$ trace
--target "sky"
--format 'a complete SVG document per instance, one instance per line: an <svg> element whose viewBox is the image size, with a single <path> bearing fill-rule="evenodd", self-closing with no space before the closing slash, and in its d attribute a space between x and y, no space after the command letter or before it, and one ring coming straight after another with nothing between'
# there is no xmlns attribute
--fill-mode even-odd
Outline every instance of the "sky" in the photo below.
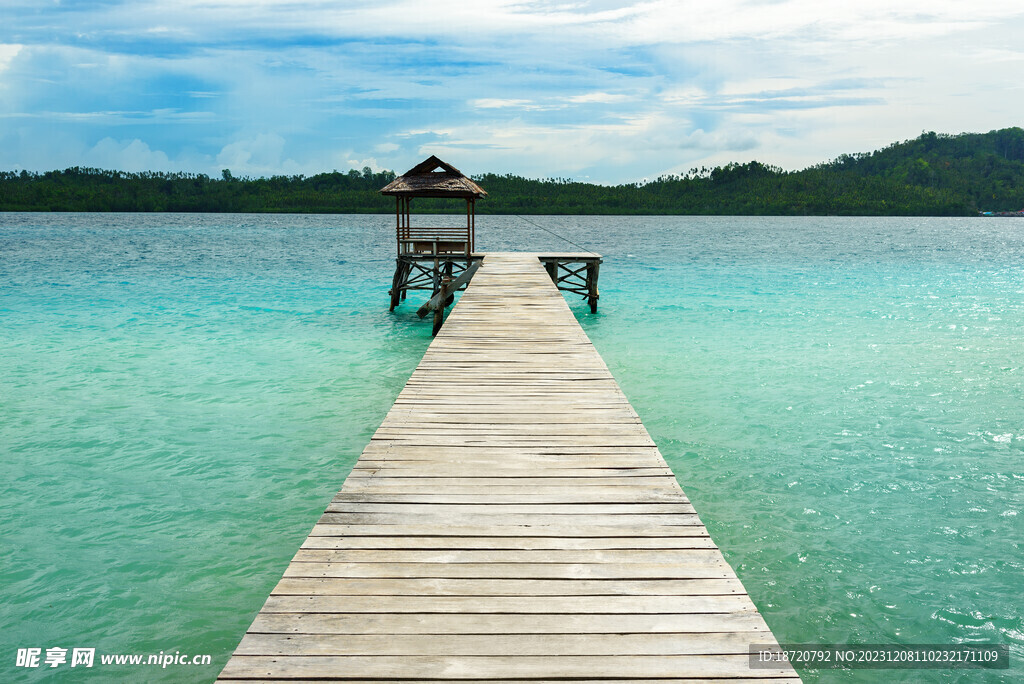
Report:
<svg viewBox="0 0 1024 684"><path fill-rule="evenodd" d="M488 172L612 183L638 182L693 168L753 160L797 170L847 153L866 152L928 132L980 132L1024 124L1024 3L1015 0L687 0L533 2L525 0L374 0L0 0L0 170L43 171L78 166L135 171L232 172L236 177L307 174L367 167L403 172L433 153L470 175Z"/></svg>

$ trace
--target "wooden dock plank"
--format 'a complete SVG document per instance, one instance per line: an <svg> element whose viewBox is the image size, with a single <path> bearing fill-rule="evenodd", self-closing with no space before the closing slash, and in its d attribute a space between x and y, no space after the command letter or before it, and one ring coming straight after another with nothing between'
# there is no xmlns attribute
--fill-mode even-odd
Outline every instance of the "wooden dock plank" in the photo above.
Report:
<svg viewBox="0 0 1024 684"><path fill-rule="evenodd" d="M509 494L494 494L487 490L482 493L456 494L430 492L417 494L413 493L390 493L340 492L332 501L332 505L349 502L360 503L421 503L452 504L484 504L496 506L509 505L540 504L578 505L585 504L630 504L634 505L651 504L690 504L687 500L673 496L674 492L657 491L642 497L631 497L622 494L624 490L618 488L613 490L590 489L576 493L567 498L563 493L546 493L542 492Z"/></svg>
<svg viewBox="0 0 1024 684"><path fill-rule="evenodd" d="M247 634L236 651L241 655L317 655L418 656L422 655L445 656L567 656L747 654L749 643L756 643L764 632L728 632L723 633L669 634L607 634L585 635L581 634L439 635L421 635L417 638L395 640L389 635L322 635L317 640L302 639L293 635L271 634Z"/></svg>
<svg viewBox="0 0 1024 684"><path fill-rule="evenodd" d="M724 560L720 563L701 562L695 563L559 563L555 562L533 563L416 563L412 562L354 563L329 563L293 562L285 570L284 577L417 578L583 579L712 579L736 577L731 568Z"/></svg>
<svg viewBox="0 0 1024 684"><path fill-rule="evenodd" d="M625 677L655 679L670 677L707 677L712 672L720 678L757 676L769 681L774 677L791 678L795 672L790 668L755 670L750 669L748 657L746 653L730 655L586 656L268 656L235 655L220 676L226 680L237 677L256 677L273 678L306 677L326 678L343 674L347 678L419 679L459 681L468 678L504 678L510 675L543 680L557 678L591 678L618 679Z"/></svg>
<svg viewBox="0 0 1024 684"><path fill-rule="evenodd" d="M545 549L549 550L572 549L669 549L714 548L714 544L706 534L702 535L670 537L618 537L596 538L546 537L504 537L486 536L468 537L448 536L325 536L321 533L309 535L301 548L336 549L348 548L357 549L414 549L419 548L442 549L496 549L519 550Z"/></svg>
<svg viewBox="0 0 1024 684"><path fill-rule="evenodd" d="M498 518L504 527L533 527L557 525L566 526L607 526L627 522L632 523L636 526L647 525L680 525L703 526L696 514L633 515L603 514L554 515L536 514L505 514L486 516L490 518ZM326 524L375 525L399 525L408 521L409 516L397 513L334 513L328 512L321 515L320 522ZM440 525L464 525L476 522L490 522L477 513L465 513L435 514L423 513L416 518L418 522Z"/></svg>
<svg viewBox="0 0 1024 684"><path fill-rule="evenodd" d="M561 614L568 613L656 614L665 613L729 613L756 609L745 594L704 596L676 595L668 596L464 596L350 596L316 595L308 596L270 595L261 611L267 613L407 613L429 612L466 614L473 613Z"/></svg>
<svg viewBox="0 0 1024 684"><path fill-rule="evenodd" d="M557 504L543 503L521 504L507 503L503 504L400 502L376 503L342 501L329 504L326 512L379 513L396 513L410 515L431 514L464 513L470 515L496 515L500 516L529 513L556 514L583 514L599 512L605 514L695 514L693 507L687 503L656 503L644 504L622 503L575 503Z"/></svg>
<svg viewBox="0 0 1024 684"><path fill-rule="evenodd" d="M659 684L754 684L766 682L765 678L737 678L731 677L726 680L719 678L709 679L702 677L682 679L676 678L641 679L623 679L619 678L612 680L617 684L650 684L653 680ZM324 678L312 679L279 679L245 678L237 679L233 678L229 680L223 679L217 681L229 681L239 684L271 684L286 681L290 684L321 684L325 681L342 681L346 684L380 684L381 679ZM533 679L529 680L500 678L500 680L461 679L448 681L457 681L461 684L529 684L536 684L544 680ZM801 681L797 676L770 678L772 684L795 684ZM573 678L571 682L575 684L605 684L611 680L605 679L598 680Z"/></svg>
<svg viewBox="0 0 1024 684"><path fill-rule="evenodd" d="M283 578L273 590L271 595L287 595L310 596L314 595L413 596L584 596L638 595L657 596L734 594L743 592L743 586L736 579L678 580L588 580L578 579L560 580L484 579L417 578Z"/></svg>
<svg viewBox="0 0 1024 684"><path fill-rule="evenodd" d="M309 613L289 614L259 613L248 633L306 634L313 635L336 634L381 634L395 636L409 634L487 634L498 635L521 634L677 634L738 632L757 632L765 636L757 641L770 641L770 633L759 614L749 611L740 613L694 614L537 614L445 614L439 613L313 614Z"/></svg>
<svg viewBox="0 0 1024 684"><path fill-rule="evenodd" d="M712 539L632 407L573 316L536 255L489 254L341 488L294 557L221 674L222 682L380 681L546 681L566 678L578 682L799 681L793 669L751 670L747 653L751 644L774 644L774 637Z"/></svg>
<svg viewBox="0 0 1024 684"><path fill-rule="evenodd" d="M707 531L703 526L681 525L637 525L591 526L581 527L573 525L500 525L490 524L450 525L440 528L434 525L426 525L406 522L402 524L388 526L317 523L309 537L328 536L362 537L369 536L388 537L401 536L413 538L442 536L450 538L471 537L485 537L508 538L523 537L553 539L619 538L623 539L707 536Z"/></svg>

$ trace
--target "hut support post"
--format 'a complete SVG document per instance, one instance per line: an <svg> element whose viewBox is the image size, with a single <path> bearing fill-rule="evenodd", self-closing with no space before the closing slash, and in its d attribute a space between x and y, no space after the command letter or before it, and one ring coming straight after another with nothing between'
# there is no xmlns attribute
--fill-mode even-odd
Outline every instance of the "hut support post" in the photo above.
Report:
<svg viewBox="0 0 1024 684"><path fill-rule="evenodd" d="M408 238L410 234L411 222L411 203L412 199L407 196L404 200L404 215L403 217L405 237ZM407 245L405 249L409 249Z"/></svg>
<svg viewBox="0 0 1024 684"><path fill-rule="evenodd" d="M446 282L451 283L452 279L454 262L450 259L445 261L442 282ZM454 299L454 295L447 295L444 301L444 306L450 305ZM449 286L449 292L451 289Z"/></svg>
<svg viewBox="0 0 1024 684"><path fill-rule="evenodd" d="M392 288L389 292L391 299L389 311L393 311L397 307L401 300L405 298L405 288L408 279L407 277L409 269L408 265L400 258L396 260L396 269L393 278Z"/></svg>

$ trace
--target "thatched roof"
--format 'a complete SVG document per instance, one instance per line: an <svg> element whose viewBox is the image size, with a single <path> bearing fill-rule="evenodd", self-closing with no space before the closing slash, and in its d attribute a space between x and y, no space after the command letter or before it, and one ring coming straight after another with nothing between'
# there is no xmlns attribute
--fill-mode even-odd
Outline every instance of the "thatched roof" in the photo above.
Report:
<svg viewBox="0 0 1024 684"><path fill-rule="evenodd" d="M435 156L431 156L391 182L380 191L382 194L389 195L415 197L454 197L470 199L482 198L487 194L482 188L464 175L459 170Z"/></svg>

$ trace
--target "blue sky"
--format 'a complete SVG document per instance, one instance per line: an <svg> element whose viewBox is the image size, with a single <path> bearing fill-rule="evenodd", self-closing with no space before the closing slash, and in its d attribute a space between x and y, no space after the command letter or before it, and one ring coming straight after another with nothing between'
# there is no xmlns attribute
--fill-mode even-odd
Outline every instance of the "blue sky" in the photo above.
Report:
<svg viewBox="0 0 1024 684"><path fill-rule="evenodd" d="M1023 4L1016 0L652 0L645 2L414 1L224 0L0 0L0 169L45 170L81 165L126 170L196 171L215 175L227 167L236 175L308 174L365 167L403 171L433 153L469 173L494 172L539 177L567 177L606 183L631 182L706 165L755 159L794 170L850 152L867 151L932 130L953 133L1024 125Z"/></svg>

